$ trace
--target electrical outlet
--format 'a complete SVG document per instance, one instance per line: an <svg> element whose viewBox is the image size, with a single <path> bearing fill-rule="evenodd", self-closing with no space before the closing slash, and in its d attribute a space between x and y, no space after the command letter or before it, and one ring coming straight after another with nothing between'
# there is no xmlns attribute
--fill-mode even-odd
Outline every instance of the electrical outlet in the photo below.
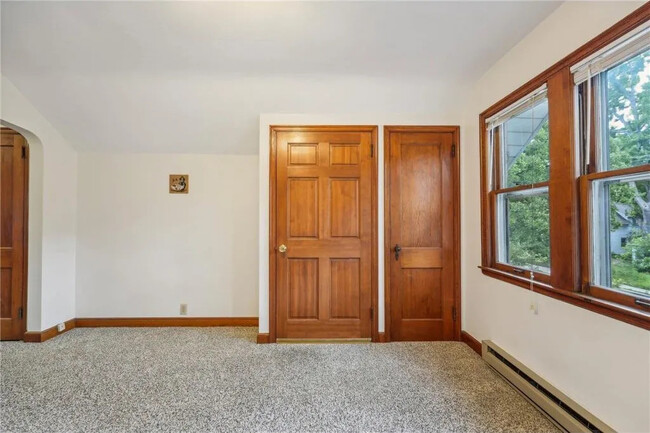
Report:
<svg viewBox="0 0 650 433"><path fill-rule="evenodd" d="M532 313L536 315L538 314L538 305L537 301L533 300L530 303L530 304L529 308Z"/></svg>
<svg viewBox="0 0 650 433"><path fill-rule="evenodd" d="M187 315L187 304L180 304L180 315Z"/></svg>
<svg viewBox="0 0 650 433"><path fill-rule="evenodd" d="M63 332L65 329L65 323L59 323L57 326L58 333L59 332Z"/></svg>

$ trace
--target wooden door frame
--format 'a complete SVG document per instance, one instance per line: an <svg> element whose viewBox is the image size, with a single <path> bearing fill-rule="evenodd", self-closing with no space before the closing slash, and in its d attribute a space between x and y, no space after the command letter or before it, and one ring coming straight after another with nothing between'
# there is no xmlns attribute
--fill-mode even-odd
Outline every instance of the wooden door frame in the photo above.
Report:
<svg viewBox="0 0 650 433"><path fill-rule="evenodd" d="M391 289L390 285L391 269L391 236L390 211L391 201L390 188L391 184L390 169L390 137L391 133L409 132L432 133L453 133L452 143L455 147L455 156L452 162L453 171L452 180L454 187L453 191L454 213L454 234L453 238L454 248L454 300L456 311L456 319L454 325L454 340L461 341L461 308L460 269L461 252L460 237L460 126L400 126L386 125L384 129L384 253L384 290L385 322L384 337L386 342L391 341Z"/></svg>
<svg viewBox="0 0 650 433"><path fill-rule="evenodd" d="M26 137L19 132L9 127L4 126L0 126L0 130L3 132L21 136L23 140L24 152L23 185L24 192L23 201L23 265L22 270L23 274L22 285L22 300L23 315L21 323L21 336L20 340L25 340L25 335L27 331L27 317L28 311L27 307L28 295L27 291L28 287L28 249L29 245L28 241L29 227L28 223L29 219L29 183L30 161L29 143Z"/></svg>
<svg viewBox="0 0 650 433"><path fill-rule="evenodd" d="M370 132L374 163L371 164L371 213L372 217L371 240L371 305L373 312L371 319L371 341L379 341L378 325L378 217L377 199L378 193L377 173L378 169L377 156L377 137L378 127L374 125L340 125L334 126L316 125L312 126L308 125L270 125L269 202L269 337L270 344L276 342L277 334L277 277L276 273L277 269L277 198L276 194L277 180L277 133L289 131L302 132Z"/></svg>

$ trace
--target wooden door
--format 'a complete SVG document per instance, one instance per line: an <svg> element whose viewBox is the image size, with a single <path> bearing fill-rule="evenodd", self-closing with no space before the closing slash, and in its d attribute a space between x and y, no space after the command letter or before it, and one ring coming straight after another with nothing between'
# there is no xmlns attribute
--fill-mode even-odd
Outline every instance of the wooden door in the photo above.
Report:
<svg viewBox="0 0 650 433"><path fill-rule="evenodd" d="M390 339L394 341L443 340L459 339L460 328L456 324L457 312L459 255L458 214L458 167L456 155L457 128L447 127L387 127L385 132L386 148L386 228L387 250L386 261L389 309Z"/></svg>
<svg viewBox="0 0 650 433"><path fill-rule="evenodd" d="M25 272L25 244L26 174L26 143L24 138L16 132L7 128L2 128L1 133L0 160L0 289L0 340L15 340L22 339L25 332L25 298L24 294Z"/></svg>
<svg viewBox="0 0 650 433"><path fill-rule="evenodd" d="M373 201L374 127L358 130L330 127L326 128L284 128L274 129L276 181L275 190L276 216L275 249L277 301L276 311L277 338L371 338L371 321L373 225Z"/></svg>

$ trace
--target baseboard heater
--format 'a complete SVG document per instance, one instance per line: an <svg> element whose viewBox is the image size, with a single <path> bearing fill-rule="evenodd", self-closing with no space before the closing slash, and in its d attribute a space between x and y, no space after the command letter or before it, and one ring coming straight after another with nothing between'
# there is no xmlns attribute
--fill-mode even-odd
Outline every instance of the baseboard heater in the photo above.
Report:
<svg viewBox="0 0 650 433"><path fill-rule="evenodd" d="M482 343L482 356L485 361L552 421L560 428L568 432L612 433L616 431L610 427L528 368L491 341L485 339Z"/></svg>

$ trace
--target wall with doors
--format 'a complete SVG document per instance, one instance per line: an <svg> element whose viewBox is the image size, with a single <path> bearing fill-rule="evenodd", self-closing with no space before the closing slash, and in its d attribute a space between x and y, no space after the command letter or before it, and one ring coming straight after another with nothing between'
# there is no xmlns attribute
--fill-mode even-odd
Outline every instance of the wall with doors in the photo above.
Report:
<svg viewBox="0 0 650 433"><path fill-rule="evenodd" d="M15 129L26 137L30 147L28 273L27 331L40 331L75 317L75 268L77 192L77 154L73 147L34 107L8 79L1 77L1 108L0 117L3 125Z"/></svg>
<svg viewBox="0 0 650 433"><path fill-rule="evenodd" d="M77 317L179 317L180 304L187 304L187 315L197 317L257 317L257 217L258 155L220 155L79 153L79 216L77 251ZM189 194L169 194L169 174L189 174Z"/></svg>
<svg viewBox="0 0 650 433"><path fill-rule="evenodd" d="M566 2L562 5L488 71L473 87L473 95L468 101L462 137L463 146L462 171L462 247L463 329L478 339L491 339L618 431L636 432L650 431L650 394L647 389L650 382L650 332L551 298L484 276L477 267L481 263L478 119L481 112L640 6L641 2L627 3ZM530 301L538 302L538 315L529 312Z"/></svg>
<svg viewBox="0 0 650 433"><path fill-rule="evenodd" d="M259 290L259 333L269 333L269 180L269 161L270 153L269 142L271 125L378 125L378 131L376 155L378 167L378 198L377 202L378 212L378 324L379 332L385 332L385 322L384 259L383 255L384 235L384 143L383 126L388 125L458 125L461 117L459 109L464 93L462 89L454 87L447 90L457 89L457 99L449 102L448 106L444 104L446 93L440 95L440 98L432 98L430 106L431 112L427 114L382 113L318 114L262 114L260 118L259 135ZM463 152L462 145L460 149L461 161ZM463 136L462 129L459 135Z"/></svg>
<svg viewBox="0 0 650 433"><path fill-rule="evenodd" d="M79 152L76 317L179 317L180 303L188 303L188 316L235 317L260 316L261 330L268 324L268 258L265 247L258 249L268 237L268 124L460 124L464 89L459 83L431 83L423 77L407 81L390 78L362 77L317 77L298 75L294 77L259 77L246 100L255 109L283 113L342 113L319 115L284 115L253 117L245 125L234 123L220 135L213 135L214 146L199 154L190 143L177 142L178 153L86 152ZM190 174L190 191L188 195L169 195L167 188L167 176L174 173ZM259 137L262 143L251 143L245 138L251 135ZM371 114L386 112L430 114ZM383 147L380 128L379 158ZM242 141L233 142L232 137L241 137ZM167 149L170 143L157 143Z"/></svg>

